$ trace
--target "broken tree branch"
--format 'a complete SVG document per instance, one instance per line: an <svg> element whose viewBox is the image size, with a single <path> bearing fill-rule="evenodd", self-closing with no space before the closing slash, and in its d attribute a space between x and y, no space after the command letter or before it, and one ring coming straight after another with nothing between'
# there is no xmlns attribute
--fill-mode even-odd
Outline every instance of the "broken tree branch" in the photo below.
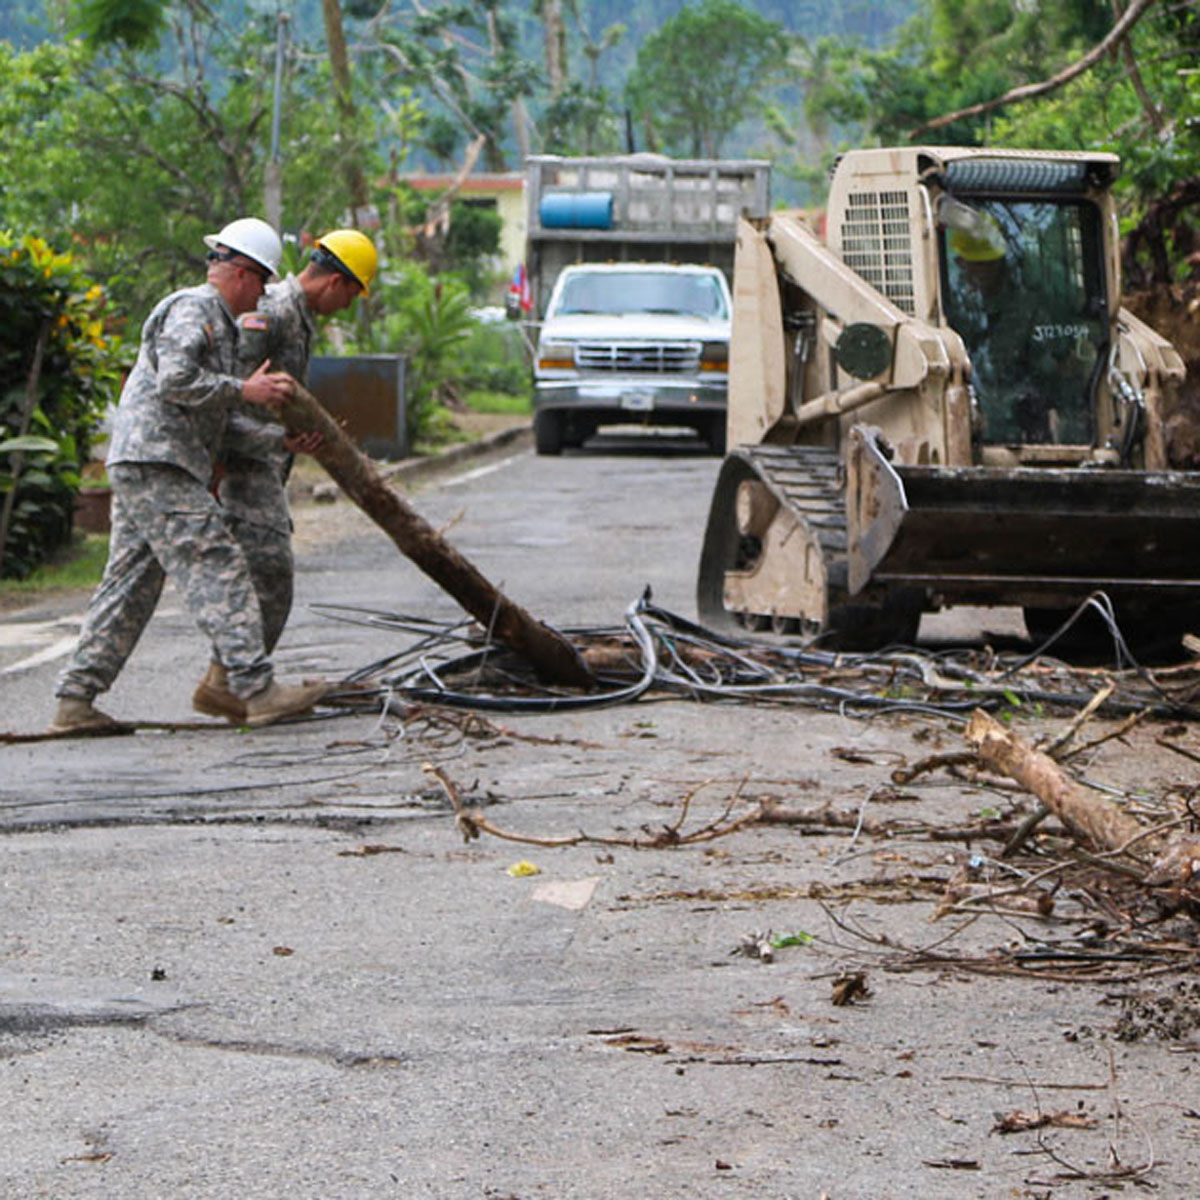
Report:
<svg viewBox="0 0 1200 1200"><path fill-rule="evenodd" d="M891 774L891 781L897 785L907 785L921 775L945 767L969 765L977 761L977 755L972 751L937 752L909 765L895 768Z"/></svg>
<svg viewBox="0 0 1200 1200"><path fill-rule="evenodd" d="M1108 741L1120 738L1130 731L1151 713L1148 708L1129 715L1122 722L1107 733L1071 749L1060 755L1055 756L1064 760L1076 757L1098 747Z"/></svg>
<svg viewBox="0 0 1200 1200"><path fill-rule="evenodd" d="M982 710L975 710L964 735L985 762L1013 778L1042 801L1075 836L1094 849L1111 854L1126 854L1138 842L1157 843L1158 856L1142 880L1152 886L1173 886L1190 890L1188 899L1200 899L1191 894L1200 875L1200 840L1178 839L1163 845L1161 828L1146 827L1111 802L1094 795L1065 776L1056 763L1046 755L1032 748Z"/></svg>
<svg viewBox="0 0 1200 1200"><path fill-rule="evenodd" d="M348 496L385 532L402 552L455 599L502 643L527 660L543 681L590 689L594 678L575 647L563 635L534 619L529 613L505 597L487 578L381 479L371 461L358 450L320 403L298 383L292 397L283 403L279 415L291 433L320 433L323 442L313 455Z"/></svg>
<svg viewBox="0 0 1200 1200"><path fill-rule="evenodd" d="M1056 759L1060 757L1059 753L1076 735L1080 729L1112 695L1117 685L1110 679L1092 698L1082 710L1070 721L1066 727L1047 744L1040 748L1048 755Z"/></svg>
<svg viewBox="0 0 1200 1200"><path fill-rule="evenodd" d="M455 811L455 824L468 842L485 833L502 840L551 848L588 844L626 847L636 849L662 849L710 841L730 834L760 819L761 811L756 808L738 817L725 821L729 808L715 821L694 832L681 835L677 823L657 831L647 831L646 836L591 835L585 832L551 837L520 834L504 830L493 824L476 809L465 808L454 782L437 766L428 763L423 766L424 771L435 778L445 793Z"/></svg>
<svg viewBox="0 0 1200 1200"><path fill-rule="evenodd" d="M975 710L964 735L986 764L1015 780L1037 797L1059 818L1072 834L1094 847L1109 850L1134 840L1142 831L1140 824L1112 803L1094 796L1066 777L1049 756L1030 747L1000 723L981 710Z"/></svg>
<svg viewBox="0 0 1200 1200"><path fill-rule="evenodd" d="M1014 88L1000 96L938 117L922 124L908 134L909 141L915 141L928 131L946 126L958 120L983 114L1005 105L1025 101L1057 89L1087 71L1126 38L1136 23L1156 0L1134 0L1102 41L1084 56L1050 79Z"/></svg>

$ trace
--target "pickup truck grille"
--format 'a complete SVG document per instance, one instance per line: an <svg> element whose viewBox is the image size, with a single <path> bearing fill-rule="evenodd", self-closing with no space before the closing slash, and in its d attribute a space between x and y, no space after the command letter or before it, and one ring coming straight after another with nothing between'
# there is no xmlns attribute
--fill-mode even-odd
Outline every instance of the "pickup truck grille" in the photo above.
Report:
<svg viewBox="0 0 1200 1200"><path fill-rule="evenodd" d="M582 370L663 374L696 372L699 367L701 342L628 343L581 342L576 345L576 366Z"/></svg>

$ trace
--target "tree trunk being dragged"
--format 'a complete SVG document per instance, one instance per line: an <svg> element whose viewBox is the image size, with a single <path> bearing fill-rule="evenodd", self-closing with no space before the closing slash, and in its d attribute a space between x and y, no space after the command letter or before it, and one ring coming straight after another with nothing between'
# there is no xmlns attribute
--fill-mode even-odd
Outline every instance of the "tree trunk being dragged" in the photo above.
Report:
<svg viewBox="0 0 1200 1200"><path fill-rule="evenodd" d="M593 676L574 646L561 634L538 621L507 598L390 487L380 477L369 459L359 451L316 399L299 384L292 399L283 404L280 415L284 424L292 433L320 433L324 443L314 455L338 486L390 537L402 553L462 605L498 641L528 661L543 681L586 689L594 683Z"/></svg>

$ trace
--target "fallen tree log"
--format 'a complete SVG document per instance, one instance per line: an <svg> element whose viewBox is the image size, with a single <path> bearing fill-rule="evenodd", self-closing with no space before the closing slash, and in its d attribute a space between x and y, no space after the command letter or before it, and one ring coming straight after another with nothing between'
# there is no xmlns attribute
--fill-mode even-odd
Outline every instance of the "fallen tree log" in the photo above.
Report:
<svg viewBox="0 0 1200 1200"><path fill-rule="evenodd" d="M496 639L530 663L542 681L590 689L594 676L575 647L563 635L533 618L528 612L505 597L490 581L384 481L369 459L361 453L311 393L297 383L293 396L280 407L280 418L291 433L320 433L323 444L312 454L347 495L392 539L401 552L455 599Z"/></svg>
<svg viewBox="0 0 1200 1200"><path fill-rule="evenodd" d="M1070 780L1049 756L1032 748L990 715L977 709L967 726L965 736L987 766L1012 778L1041 801L1073 835L1094 849L1104 852L1123 852L1139 844L1153 851L1156 857L1144 875L1144 882L1156 886L1172 886L1187 889L1191 898L1200 898L1200 842L1193 838L1180 838L1168 841L1161 830L1144 825L1117 806Z"/></svg>
<svg viewBox="0 0 1200 1200"><path fill-rule="evenodd" d="M965 735L987 766L1013 779L1040 799L1060 820L1072 834L1094 848L1102 850L1116 849L1136 839L1145 831L1140 823L1113 804L1088 791L1065 776L1053 759L1023 742L1010 730L981 709L971 716Z"/></svg>

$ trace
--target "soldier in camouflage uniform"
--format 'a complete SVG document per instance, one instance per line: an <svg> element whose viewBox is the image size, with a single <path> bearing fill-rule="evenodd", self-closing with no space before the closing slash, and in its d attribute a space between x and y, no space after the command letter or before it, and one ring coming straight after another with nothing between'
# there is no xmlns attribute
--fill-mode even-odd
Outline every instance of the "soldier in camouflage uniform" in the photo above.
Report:
<svg viewBox="0 0 1200 1200"><path fill-rule="evenodd" d="M291 378L261 367L244 380L236 374L236 315L251 310L277 266L281 247L272 227L247 217L204 239L210 247L207 283L173 293L156 306L144 325L137 361L122 391L107 459L114 503L110 553L103 580L88 607L77 648L56 689L59 702L52 730L77 731L111 728L119 724L93 706L94 696L112 685L154 611L166 574L173 578L192 615L228 668L230 685L245 702L247 722L262 725L311 708L325 687L286 687L275 682L263 639L261 616L243 551L226 527L222 513L210 491L215 458L230 404L238 400L258 405L279 405L291 393Z"/></svg>
<svg viewBox="0 0 1200 1200"><path fill-rule="evenodd" d="M234 403L220 452L221 475L218 492L230 528L246 556L261 610L265 651L272 652L288 620L293 595L292 525L284 488L294 452L312 452L319 444L319 434L291 438L262 406ZM365 295L377 269L377 253L371 240L356 230L336 230L319 239L303 272L267 287L256 311L239 317L239 372L248 377L265 363L306 384L316 318L347 309L361 293ZM226 668L215 658L193 696L193 707L200 712L237 721L244 717L244 704L230 686Z"/></svg>

